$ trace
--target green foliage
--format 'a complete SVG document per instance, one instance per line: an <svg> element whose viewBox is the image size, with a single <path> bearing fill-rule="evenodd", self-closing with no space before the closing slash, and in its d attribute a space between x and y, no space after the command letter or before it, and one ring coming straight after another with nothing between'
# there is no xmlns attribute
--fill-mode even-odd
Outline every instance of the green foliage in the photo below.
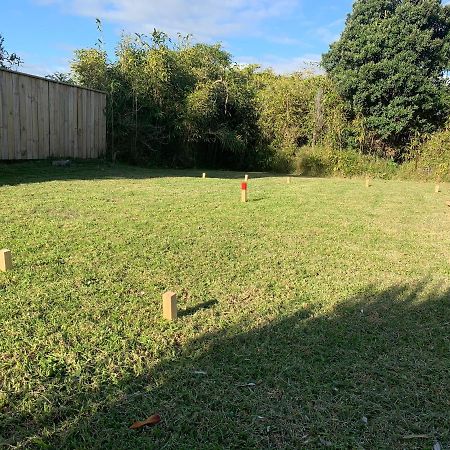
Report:
<svg viewBox="0 0 450 450"><path fill-rule="evenodd" d="M302 73L284 76L276 75L269 71L259 74L259 89L257 97L258 102L259 124L262 140L269 143L285 152L293 154L298 147L307 144L315 145L327 142L328 143L343 144L342 135L347 124L342 102L328 77Z"/></svg>
<svg viewBox="0 0 450 450"><path fill-rule="evenodd" d="M0 33L0 68L12 68L12 67L21 65L23 62L21 58L15 53L11 53L6 50L4 46L4 38Z"/></svg>
<svg viewBox="0 0 450 450"><path fill-rule="evenodd" d="M336 83L339 93L347 100L352 113L364 117L364 126L373 133L378 145L372 144L372 150L378 148L380 152L393 156L402 152L405 146L416 133L428 133L433 131L446 120L448 109L445 97L449 93L443 74L447 68L450 55L449 37L450 25L450 9L441 5L441 0L357 0L354 4L352 14L348 17L345 29L340 39L331 46L330 50L323 58L323 65Z"/></svg>
<svg viewBox="0 0 450 450"><path fill-rule="evenodd" d="M77 50L72 66L76 79L83 85L107 91L109 95L108 116L109 143L112 152L133 161L139 161L157 165L183 166L202 165L237 167L248 165L250 152L256 139L257 130L254 103L255 91L252 85L254 69L248 68L242 69L232 63L230 55L222 49L220 45L190 44L189 36L180 38L175 44L163 33L155 30L152 35L123 36L116 49L116 59L110 63L102 49Z"/></svg>
<svg viewBox="0 0 450 450"><path fill-rule="evenodd" d="M70 65L75 79L80 85L94 89L103 89L107 87L108 77L107 71L108 67L106 52L96 49L81 49L75 51L75 58Z"/></svg>

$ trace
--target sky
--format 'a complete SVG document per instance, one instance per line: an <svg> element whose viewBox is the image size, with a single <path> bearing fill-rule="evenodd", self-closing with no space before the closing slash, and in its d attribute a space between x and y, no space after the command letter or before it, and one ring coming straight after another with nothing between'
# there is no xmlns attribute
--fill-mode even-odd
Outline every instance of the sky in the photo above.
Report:
<svg viewBox="0 0 450 450"><path fill-rule="evenodd" d="M331 43L339 37L352 6L353 0L1 0L0 33L5 39L5 46L8 51L17 53L24 61L21 71L43 76L56 72L67 72L75 49L93 47L99 37L95 19L99 18L103 25L103 38L111 57L122 32L150 33L155 27L175 37L179 33L193 35L194 41L213 43L220 42L226 50L232 54L235 61L241 64L257 63L264 67L272 67L277 73L288 73L308 67L310 63L318 62Z"/></svg>

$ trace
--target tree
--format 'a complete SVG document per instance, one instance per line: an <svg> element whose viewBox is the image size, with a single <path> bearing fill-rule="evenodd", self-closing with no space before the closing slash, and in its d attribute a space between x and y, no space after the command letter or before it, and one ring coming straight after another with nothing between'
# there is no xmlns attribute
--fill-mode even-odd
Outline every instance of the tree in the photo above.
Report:
<svg viewBox="0 0 450 450"><path fill-rule="evenodd" d="M364 117L364 125L378 143L382 152L400 157L411 138L416 135L431 132L444 123L449 113L445 99L448 88L444 74L449 65L450 53L449 39L450 27L450 9L442 4L440 0L355 0L352 13L348 16L345 28L339 40L331 46L329 52L323 56L323 65L336 84L339 92L348 103L351 114Z"/></svg>
<svg viewBox="0 0 450 450"><path fill-rule="evenodd" d="M14 66L18 66L23 63L23 62L19 56L15 53L9 53L4 47L4 39L2 35L0 33L0 67L3 68L10 68Z"/></svg>

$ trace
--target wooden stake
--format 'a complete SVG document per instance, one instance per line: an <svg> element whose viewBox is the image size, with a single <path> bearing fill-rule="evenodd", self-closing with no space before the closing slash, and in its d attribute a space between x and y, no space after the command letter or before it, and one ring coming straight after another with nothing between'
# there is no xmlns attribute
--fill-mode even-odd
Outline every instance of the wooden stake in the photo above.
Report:
<svg viewBox="0 0 450 450"><path fill-rule="evenodd" d="M177 319L177 298L176 293L172 292L173 291L169 291L163 294L163 315L164 319L168 320L173 321Z"/></svg>
<svg viewBox="0 0 450 450"><path fill-rule="evenodd" d="M290 184L291 182L291 177L287 177L287 184Z"/></svg>
<svg viewBox="0 0 450 450"><path fill-rule="evenodd" d="M7 271L12 270L12 256L11 251L7 249L2 249L4 250L0 250L0 271L6 272Z"/></svg>
<svg viewBox="0 0 450 450"><path fill-rule="evenodd" d="M438 183L435 187L435 193L439 193L440 191L440 186Z"/></svg>
<svg viewBox="0 0 450 450"><path fill-rule="evenodd" d="M206 177L206 173L203 173L202 176L203 179L207 178Z"/></svg>
<svg viewBox="0 0 450 450"><path fill-rule="evenodd" d="M247 182L249 178L248 174L246 174L245 177L245 182Z"/></svg>
<svg viewBox="0 0 450 450"><path fill-rule="evenodd" d="M244 182L242 183L241 184L241 201L243 202L247 202L248 199L247 194L247 184L248 183Z"/></svg>

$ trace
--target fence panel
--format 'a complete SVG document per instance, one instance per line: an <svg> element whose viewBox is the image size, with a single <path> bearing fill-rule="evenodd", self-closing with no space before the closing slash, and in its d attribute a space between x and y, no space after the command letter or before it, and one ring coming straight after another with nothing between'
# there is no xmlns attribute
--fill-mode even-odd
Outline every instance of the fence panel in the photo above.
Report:
<svg viewBox="0 0 450 450"><path fill-rule="evenodd" d="M82 88L22 73L0 69L0 160L17 160L54 158L97 158L106 152L106 96L104 92Z"/></svg>

